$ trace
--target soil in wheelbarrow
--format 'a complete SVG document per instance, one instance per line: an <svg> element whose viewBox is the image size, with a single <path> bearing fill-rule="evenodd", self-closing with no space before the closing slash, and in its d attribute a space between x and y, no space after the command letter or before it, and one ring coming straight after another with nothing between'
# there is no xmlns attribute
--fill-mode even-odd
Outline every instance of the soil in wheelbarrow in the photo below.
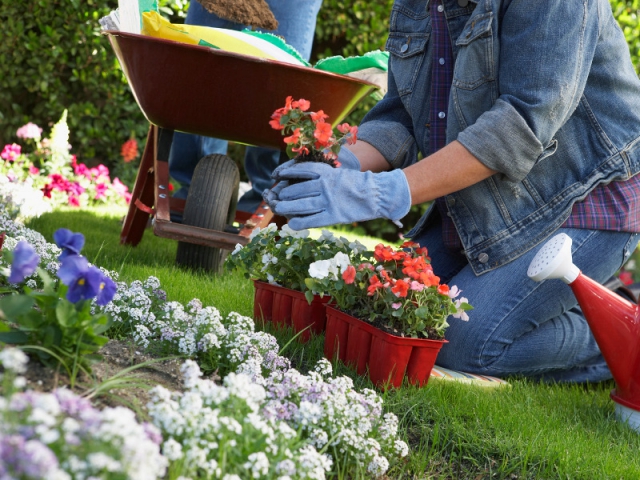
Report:
<svg viewBox="0 0 640 480"><path fill-rule="evenodd" d="M238 23L255 27L259 27L268 30L274 30L278 27L278 23L265 0L198 0L204 7L208 11L224 19L230 20Z"/></svg>

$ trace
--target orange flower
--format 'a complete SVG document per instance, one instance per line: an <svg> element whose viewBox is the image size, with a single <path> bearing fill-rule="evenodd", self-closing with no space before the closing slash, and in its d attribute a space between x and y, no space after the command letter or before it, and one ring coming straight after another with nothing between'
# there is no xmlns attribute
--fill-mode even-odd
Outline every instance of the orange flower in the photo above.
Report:
<svg viewBox="0 0 640 480"><path fill-rule="evenodd" d="M346 135L347 143L352 144L356 143L357 139L358 126L351 126L347 123L344 123L337 126L338 131Z"/></svg>
<svg viewBox="0 0 640 480"><path fill-rule="evenodd" d="M121 148L121 154L125 163L128 163L136 159L138 155L138 148L136 140L133 137L124 143Z"/></svg>
<svg viewBox="0 0 640 480"><path fill-rule="evenodd" d="M310 116L312 120L314 123L323 122L330 117L322 111L324 110L320 110L317 112L310 112Z"/></svg>
<svg viewBox="0 0 640 480"><path fill-rule="evenodd" d="M298 142L300 138L301 130L300 128L296 128L292 134L293 135L284 138L284 142L287 144L293 144L298 143Z"/></svg>
<svg viewBox="0 0 640 480"><path fill-rule="evenodd" d="M426 286L435 286L439 285L440 279L439 277L434 274L432 269L429 269L424 272L420 274L420 281Z"/></svg>
<svg viewBox="0 0 640 480"><path fill-rule="evenodd" d="M385 285L383 286L387 286L395 281L392 279L387 271L383 269L381 269L379 273L385 281Z"/></svg>
<svg viewBox="0 0 640 480"><path fill-rule="evenodd" d="M374 258L378 261L382 262L386 262L394 260L402 260L406 256L405 252L401 251L396 251L389 247L382 244L378 244L375 248L374 253Z"/></svg>
<svg viewBox="0 0 640 480"><path fill-rule="evenodd" d="M425 261L423 257L415 257L406 256L403 261L403 267L402 272L406 275L416 280L419 279L420 273L427 269L428 265Z"/></svg>
<svg viewBox="0 0 640 480"><path fill-rule="evenodd" d="M302 155L308 155L309 153L309 151L307 147L305 146L301 146L299 147L292 147L292 151L295 152L299 153Z"/></svg>
<svg viewBox="0 0 640 480"><path fill-rule="evenodd" d="M356 270L354 266L353 265L349 265L345 270L342 275L343 281L347 284L352 284L355 280L356 274Z"/></svg>
<svg viewBox="0 0 640 480"><path fill-rule="evenodd" d="M449 291L449 289L448 285L444 284L442 284L437 287L438 294L439 293L443 295L447 295Z"/></svg>
<svg viewBox="0 0 640 480"><path fill-rule="evenodd" d="M318 122L315 129L314 134L314 138L316 138L318 143L322 146L327 146L333 134L333 131L330 124L323 121L324 122Z"/></svg>
<svg viewBox="0 0 640 480"><path fill-rule="evenodd" d="M398 297L402 298L406 297L409 289L410 285L407 281L403 280L397 280L395 284L391 289L394 294Z"/></svg>
<svg viewBox="0 0 640 480"><path fill-rule="evenodd" d="M305 111L309 109L310 107L310 103L308 100L302 99L297 100L299 101L295 101L291 102L291 107L294 108L299 108L300 110Z"/></svg>
<svg viewBox="0 0 640 480"><path fill-rule="evenodd" d="M384 288L384 286L380 281L380 280L377 275L374 274L369 280L370 285L367 290L368 290L368 296L372 296L379 288Z"/></svg>
<svg viewBox="0 0 640 480"><path fill-rule="evenodd" d="M281 125L280 121L281 115L276 115L275 112L273 116L272 114L272 120L269 121L269 124L273 129L280 130L284 129L284 125Z"/></svg>

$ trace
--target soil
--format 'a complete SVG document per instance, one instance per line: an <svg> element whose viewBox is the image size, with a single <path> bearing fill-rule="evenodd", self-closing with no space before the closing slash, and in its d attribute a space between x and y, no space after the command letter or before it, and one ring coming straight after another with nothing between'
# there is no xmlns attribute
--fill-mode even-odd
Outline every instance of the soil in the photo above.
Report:
<svg viewBox="0 0 640 480"><path fill-rule="evenodd" d="M139 412L144 412L150 397L149 390L156 385L161 385L172 391L182 391L183 379L180 371L181 359L169 359L171 360L156 361L146 366L134 370L127 375L135 379L135 385L109 390L103 395L97 395L91 399L97 407L122 405L130 407ZM80 395L91 395L91 390L128 367L157 359L141 351L129 342L110 340L99 352L103 357L102 361L93 365L91 378L81 373L72 391ZM63 369L54 370L45 366L35 358L31 358L28 364L28 369L25 375L27 382L26 388L43 392L48 392L60 387L70 387L69 377Z"/></svg>
<svg viewBox="0 0 640 480"><path fill-rule="evenodd" d="M266 30L274 30L278 27L278 23L265 0L198 0L206 10L224 19L230 20L237 23L262 28Z"/></svg>
<svg viewBox="0 0 640 480"><path fill-rule="evenodd" d="M296 163L313 162L320 163L324 163L336 168L337 166L334 159L329 159L320 152L314 152L313 154L296 156L294 159ZM308 180L303 179L289 179L288 181L290 185L302 183Z"/></svg>

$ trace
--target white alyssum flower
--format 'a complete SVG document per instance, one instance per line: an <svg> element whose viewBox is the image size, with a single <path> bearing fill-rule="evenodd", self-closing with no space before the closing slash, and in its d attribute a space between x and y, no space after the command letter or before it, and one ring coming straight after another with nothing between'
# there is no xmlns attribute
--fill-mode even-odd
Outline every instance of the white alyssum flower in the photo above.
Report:
<svg viewBox="0 0 640 480"><path fill-rule="evenodd" d="M28 356L23 351L16 348L7 347L0 351L0 361L5 370L9 370L15 373L20 374L26 372L26 366L28 362Z"/></svg>

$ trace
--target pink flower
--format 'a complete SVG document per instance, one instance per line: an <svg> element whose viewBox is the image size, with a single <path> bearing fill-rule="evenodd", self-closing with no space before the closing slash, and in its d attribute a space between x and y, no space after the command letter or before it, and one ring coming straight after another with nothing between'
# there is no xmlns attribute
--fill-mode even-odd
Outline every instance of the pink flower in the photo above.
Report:
<svg viewBox="0 0 640 480"><path fill-rule="evenodd" d="M397 303L392 303L391 306L394 310L398 310L402 305L403 304L399 302Z"/></svg>
<svg viewBox="0 0 640 480"><path fill-rule="evenodd" d="M61 175L56 173L49 176L49 180L51 181L51 186L52 190L64 191L65 192L69 190L70 186L70 182Z"/></svg>
<svg viewBox="0 0 640 480"><path fill-rule="evenodd" d="M131 195L128 191L128 187L125 185L116 177L112 182L112 186L116 193L128 203L131 199Z"/></svg>
<svg viewBox="0 0 640 480"><path fill-rule="evenodd" d="M458 312L452 315L454 318L458 318L464 321L468 321L469 320L469 316L467 314L464 310L460 309ZM468 299L464 297L462 297L458 300L456 300L455 304L456 308L460 308L461 304L466 303L468 303Z"/></svg>
<svg viewBox="0 0 640 480"><path fill-rule="evenodd" d="M447 295L452 299L456 298L462 291L458 289L458 287L454 285L455 286L451 286Z"/></svg>
<svg viewBox="0 0 640 480"><path fill-rule="evenodd" d="M32 165L30 166L29 167L29 173L33 175L38 175L40 171L38 168Z"/></svg>
<svg viewBox="0 0 640 480"><path fill-rule="evenodd" d="M108 189L108 186L104 183L97 183L95 187L96 187L96 193L94 198L95 200L99 200L105 198L106 198L106 193Z"/></svg>
<svg viewBox="0 0 640 480"><path fill-rule="evenodd" d="M30 122L25 125L19 128L16 133L17 137L25 139L40 139L42 132L42 128Z"/></svg>
<svg viewBox="0 0 640 480"><path fill-rule="evenodd" d="M109 178L109 171L108 169L105 165L101 164L96 167L90 169L91 175L96 179L103 177L107 179Z"/></svg>
<svg viewBox="0 0 640 480"><path fill-rule="evenodd" d="M51 194L52 190L53 189L51 184L47 184L41 189L43 193L43 195L47 198L51 198Z"/></svg>
<svg viewBox="0 0 640 480"><path fill-rule="evenodd" d="M81 195L85 190L86 189L77 182L75 180L74 182L70 182L69 185L68 192L74 195Z"/></svg>
<svg viewBox="0 0 640 480"><path fill-rule="evenodd" d="M15 143L10 145L6 144L0 155L1 158L7 161L12 162L21 154L21 146Z"/></svg>
<svg viewBox="0 0 640 480"><path fill-rule="evenodd" d="M425 285L419 282L414 280L415 281L412 281L410 285L410 289L414 291L421 292L425 287Z"/></svg>
<svg viewBox="0 0 640 480"><path fill-rule="evenodd" d="M80 205L79 198L74 195L69 195L68 205L75 207L79 207Z"/></svg>
<svg viewBox="0 0 640 480"><path fill-rule="evenodd" d="M83 176L87 178L87 179L91 179L91 172L88 167L84 164L83 163L77 164L77 162L74 166L74 173L79 176Z"/></svg>

